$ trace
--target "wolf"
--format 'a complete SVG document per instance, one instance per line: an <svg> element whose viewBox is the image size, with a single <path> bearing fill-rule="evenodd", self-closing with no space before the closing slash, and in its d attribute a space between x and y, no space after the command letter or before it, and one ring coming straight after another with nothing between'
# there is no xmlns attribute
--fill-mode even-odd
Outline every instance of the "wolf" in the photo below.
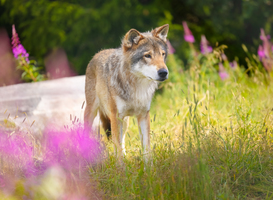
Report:
<svg viewBox="0 0 273 200"><path fill-rule="evenodd" d="M150 159L150 117L149 113L151 103L154 93L157 88L159 83L167 79L169 72L166 64L166 60L168 52L167 41L167 36L170 26L166 24L147 32L141 33L135 29L129 30L124 37L120 48L103 50L99 52L92 58L87 67L86 72L85 92L86 100L86 107L84 113L84 124L85 130L90 130L97 113L99 114L102 126L108 137L112 134L112 139L118 158L120 158L126 154L125 147L125 135L128 125L129 116L135 116L138 122L139 132L143 150L144 158L146 162Z"/></svg>

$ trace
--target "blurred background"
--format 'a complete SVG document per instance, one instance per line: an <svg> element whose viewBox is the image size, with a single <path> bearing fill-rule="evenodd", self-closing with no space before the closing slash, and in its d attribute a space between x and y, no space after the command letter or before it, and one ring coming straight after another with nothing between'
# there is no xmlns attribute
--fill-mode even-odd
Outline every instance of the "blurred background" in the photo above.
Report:
<svg viewBox="0 0 273 200"><path fill-rule="evenodd" d="M261 28L265 29L266 34L272 35L273 15L273 0L178 0L113 0L109 1L95 0L6 0L0 0L0 85L7 85L20 82L20 74L14 65L11 52L10 39L12 35L12 24L14 24L21 42L29 54L30 58L36 60L42 71L49 73L51 78L85 74L86 66L94 54L102 49L119 47L122 37L129 29L134 28L142 32L167 23L171 25L168 37L182 63L181 67L186 65L189 52L188 44L184 41L182 21L186 21L195 38L195 45L198 49L202 34L204 34L212 47L223 44L227 45L226 55L231 60L236 59L241 65L245 65L245 53L242 48L242 44L246 45L249 51L256 54L260 41L259 37Z"/></svg>

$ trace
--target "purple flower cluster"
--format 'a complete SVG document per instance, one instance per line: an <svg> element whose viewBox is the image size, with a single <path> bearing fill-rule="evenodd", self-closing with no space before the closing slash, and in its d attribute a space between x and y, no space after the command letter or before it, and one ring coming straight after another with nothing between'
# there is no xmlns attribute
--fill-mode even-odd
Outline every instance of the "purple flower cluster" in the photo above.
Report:
<svg viewBox="0 0 273 200"><path fill-rule="evenodd" d="M204 35L201 36L201 40L200 47L201 53L205 55L212 52L213 50L213 48L207 44L209 44L209 43ZM187 23L184 20L182 23L184 30L184 38L186 42L193 43L195 42L194 35L193 37L192 33L188 27Z"/></svg>
<svg viewBox="0 0 273 200"><path fill-rule="evenodd" d="M12 50L15 58L18 59L20 55L28 64L29 62L29 55L26 51L22 44L21 44L17 33L15 27L15 25L12 25Z"/></svg>
<svg viewBox="0 0 273 200"><path fill-rule="evenodd" d="M29 62L29 58L28 60L29 55L26 51L22 44L19 44L19 45L13 48L12 50L15 58L18 59L19 55L20 56L24 57L27 62Z"/></svg>
<svg viewBox="0 0 273 200"><path fill-rule="evenodd" d="M213 48L209 45L209 43L204 35L201 36L200 48L200 52L204 55L206 55L212 52L213 52ZM184 38L186 42L193 43L195 42L194 36L192 34L186 22L184 21L181 23L183 24L184 32ZM220 78L224 81L225 80L229 77L229 75L225 69L223 65L224 64L220 62L219 65L219 74ZM234 61L230 63L230 67L233 69L235 69L237 67L237 63L238 62ZM228 62L227 56L223 53L222 52L221 56L224 62ZM191 43L189 47L194 48ZM194 55L198 55L196 51Z"/></svg>

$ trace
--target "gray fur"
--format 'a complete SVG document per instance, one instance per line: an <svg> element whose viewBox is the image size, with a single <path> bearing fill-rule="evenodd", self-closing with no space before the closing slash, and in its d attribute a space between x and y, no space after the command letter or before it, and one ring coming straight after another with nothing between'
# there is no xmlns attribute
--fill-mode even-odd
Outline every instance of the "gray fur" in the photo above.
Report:
<svg viewBox="0 0 273 200"><path fill-rule="evenodd" d="M143 153L148 154L150 147L149 135L150 129L150 124L149 116L150 104L154 93L158 86L158 82L166 79L168 74L163 77L158 75L159 70L164 69L168 72L166 64L167 51L166 36L169 26L165 25L155 29L151 32L141 33L132 28L125 36L122 42L121 48L104 50L96 54L87 66L86 75L86 86L85 90L86 96L86 105L84 117L85 129L91 128L93 121L99 110L103 127L111 131L113 137L113 141L119 153L121 150L120 142L122 137L122 125L118 119L124 119L128 116L135 115L138 119L139 126L141 126L141 132L144 134L142 143L145 144ZM147 58L146 54L152 54Z"/></svg>

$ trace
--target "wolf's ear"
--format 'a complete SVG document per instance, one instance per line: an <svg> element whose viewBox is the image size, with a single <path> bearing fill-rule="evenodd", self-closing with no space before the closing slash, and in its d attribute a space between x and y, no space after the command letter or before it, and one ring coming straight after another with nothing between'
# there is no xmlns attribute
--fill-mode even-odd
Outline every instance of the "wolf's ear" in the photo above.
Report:
<svg viewBox="0 0 273 200"><path fill-rule="evenodd" d="M135 29L131 29L131 30L127 32L122 42L122 45L127 49L131 48L133 45L134 44L138 44L140 40L144 38L143 35L142 35Z"/></svg>
<svg viewBox="0 0 273 200"><path fill-rule="evenodd" d="M153 31L152 29L152 33L154 37L158 37L164 41L165 42L167 42L167 36L169 28L169 24L166 24L162 26L154 29Z"/></svg>

